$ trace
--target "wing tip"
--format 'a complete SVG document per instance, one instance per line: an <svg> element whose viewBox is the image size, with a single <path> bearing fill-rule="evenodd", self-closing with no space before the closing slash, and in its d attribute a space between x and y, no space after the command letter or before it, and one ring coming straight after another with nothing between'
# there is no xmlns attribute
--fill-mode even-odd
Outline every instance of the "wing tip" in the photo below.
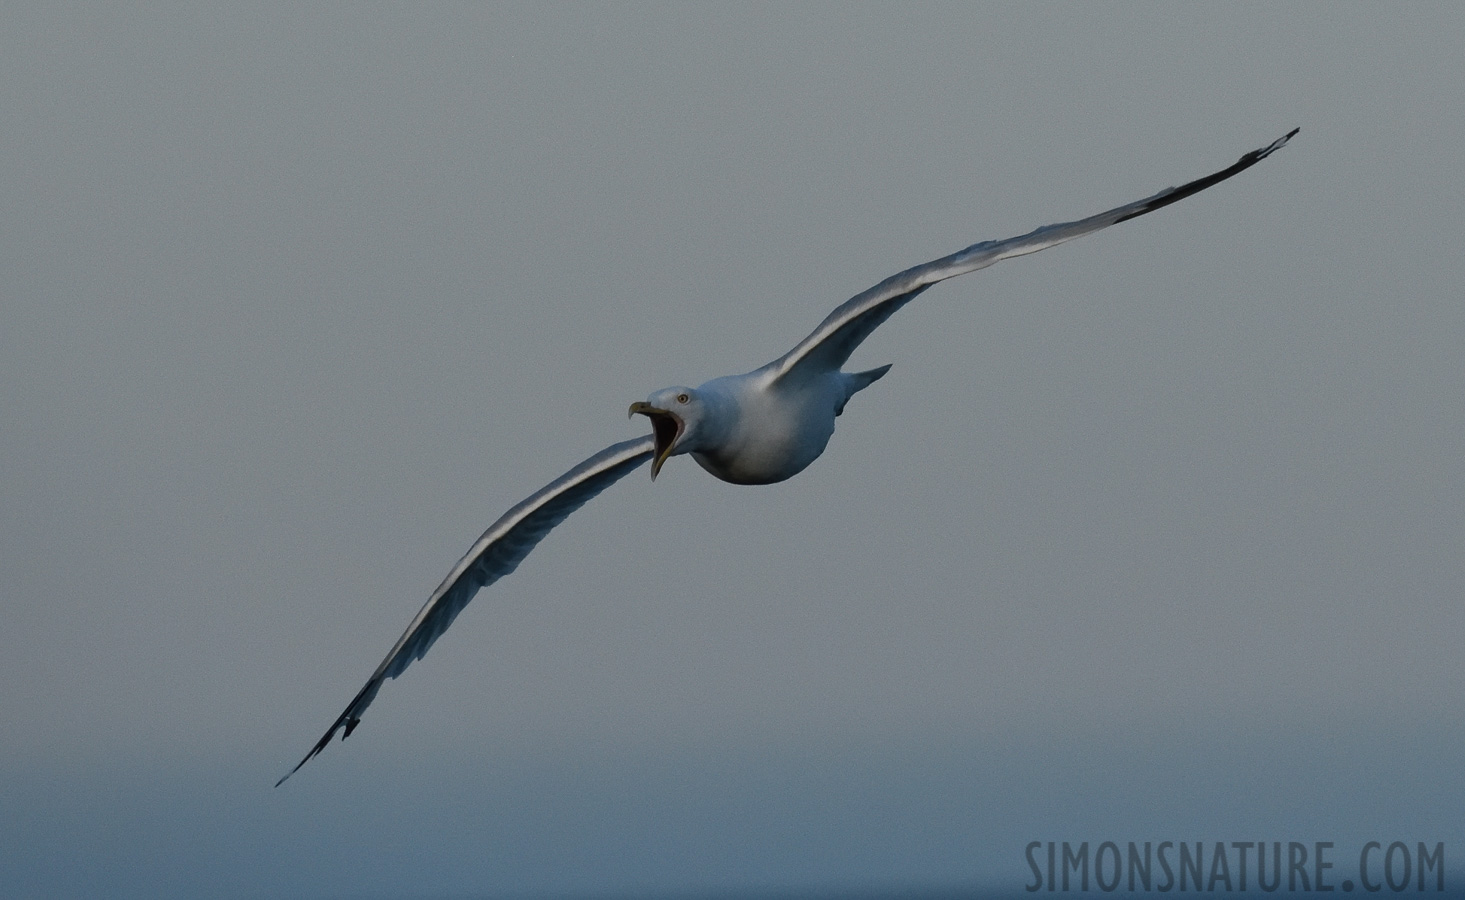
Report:
<svg viewBox="0 0 1465 900"><path fill-rule="evenodd" d="M341 738L343 742L362 720L358 717L348 717L343 715L310 750L293 768L275 783L276 789L302 768L309 761L323 751L338 731L344 726L344 732Z"/></svg>
<svg viewBox="0 0 1465 900"><path fill-rule="evenodd" d="M274 785L275 789L279 787L292 776L308 761L319 752L319 745L310 751L307 755L288 772L277 781Z"/></svg>
<svg viewBox="0 0 1465 900"><path fill-rule="evenodd" d="M1284 146L1296 135L1300 132L1300 127L1294 127L1292 130L1266 147L1254 152L1254 158L1258 160L1262 159Z"/></svg>

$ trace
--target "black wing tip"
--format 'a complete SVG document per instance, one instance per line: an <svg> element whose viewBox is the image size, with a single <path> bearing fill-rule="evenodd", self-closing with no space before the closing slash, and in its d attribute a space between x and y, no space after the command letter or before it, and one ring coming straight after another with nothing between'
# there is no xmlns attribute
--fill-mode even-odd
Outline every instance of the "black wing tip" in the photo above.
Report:
<svg viewBox="0 0 1465 900"><path fill-rule="evenodd" d="M307 762L320 751L318 745L307 753L305 757L275 783L274 787L278 788L287 780L291 777Z"/></svg>
<svg viewBox="0 0 1465 900"><path fill-rule="evenodd" d="M275 783L276 789L297 772L309 761L321 752L335 734L338 726L333 726L321 740L287 773Z"/></svg>
<svg viewBox="0 0 1465 900"><path fill-rule="evenodd" d="M1243 158L1244 160L1250 158L1256 161L1264 158L1284 146L1296 135L1300 132L1300 127L1295 127L1285 135L1268 146L1255 151Z"/></svg>
<svg viewBox="0 0 1465 900"><path fill-rule="evenodd" d="M343 742L362 720L358 717L349 717L344 716L336 722L331 727L310 751L303 757L301 761L273 785L277 788L297 772L309 761L323 751L338 731L344 726L344 731L341 738Z"/></svg>
<svg viewBox="0 0 1465 900"><path fill-rule="evenodd" d="M1171 188L1156 195L1135 210L1114 220L1113 224L1121 223L1172 204L1226 180L1258 163L1285 145L1294 136L1300 132L1300 127L1296 127L1281 138L1264 147L1246 153L1234 164L1220 171L1180 186Z"/></svg>

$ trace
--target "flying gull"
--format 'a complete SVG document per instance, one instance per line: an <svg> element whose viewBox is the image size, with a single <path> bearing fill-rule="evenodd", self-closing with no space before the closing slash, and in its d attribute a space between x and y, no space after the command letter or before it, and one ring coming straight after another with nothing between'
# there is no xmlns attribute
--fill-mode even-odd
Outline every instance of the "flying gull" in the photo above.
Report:
<svg viewBox="0 0 1465 900"><path fill-rule="evenodd" d="M849 399L888 372L889 365L853 374L840 370L855 348L891 315L934 284L1006 259L1033 253L1153 211L1211 187L1247 169L1285 145L1299 130L1295 129L1273 143L1242 156L1234 165L1210 175L1085 219L1045 226L1021 236L979 243L948 256L900 272L839 306L785 356L746 374L716 378L696 388L671 386L631 405L629 415L646 415L653 434L607 446L508 511L478 539L447 575L355 697L316 744L277 786L327 746L338 731L349 737L386 679L398 677L414 660L420 660L479 590L511 572L554 527L599 493L650 459L653 481L669 457L686 453L714 477L736 484L769 484L786 480L804 469L822 454Z"/></svg>

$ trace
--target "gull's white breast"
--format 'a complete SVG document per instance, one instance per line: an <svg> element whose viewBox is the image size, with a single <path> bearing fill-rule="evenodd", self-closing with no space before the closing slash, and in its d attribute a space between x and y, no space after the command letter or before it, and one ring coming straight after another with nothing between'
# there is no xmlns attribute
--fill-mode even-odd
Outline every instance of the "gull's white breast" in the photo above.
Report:
<svg viewBox="0 0 1465 900"><path fill-rule="evenodd" d="M715 379L698 388L699 394L717 398L718 415L726 417L720 440L692 451L691 455L702 468L719 479L736 484L772 484L796 475L821 455L835 429L836 411L847 397L839 372L826 373L791 384L786 381L774 382L761 370L746 374Z"/></svg>

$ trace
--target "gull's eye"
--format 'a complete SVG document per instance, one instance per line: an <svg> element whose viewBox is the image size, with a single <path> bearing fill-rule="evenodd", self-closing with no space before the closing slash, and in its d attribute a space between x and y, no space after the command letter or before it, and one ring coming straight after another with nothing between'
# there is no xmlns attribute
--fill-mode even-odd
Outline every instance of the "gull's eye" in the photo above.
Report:
<svg viewBox="0 0 1465 900"><path fill-rule="evenodd" d="M688 394L683 393L678 395L676 399L678 403L685 404L689 402L690 398Z"/></svg>

